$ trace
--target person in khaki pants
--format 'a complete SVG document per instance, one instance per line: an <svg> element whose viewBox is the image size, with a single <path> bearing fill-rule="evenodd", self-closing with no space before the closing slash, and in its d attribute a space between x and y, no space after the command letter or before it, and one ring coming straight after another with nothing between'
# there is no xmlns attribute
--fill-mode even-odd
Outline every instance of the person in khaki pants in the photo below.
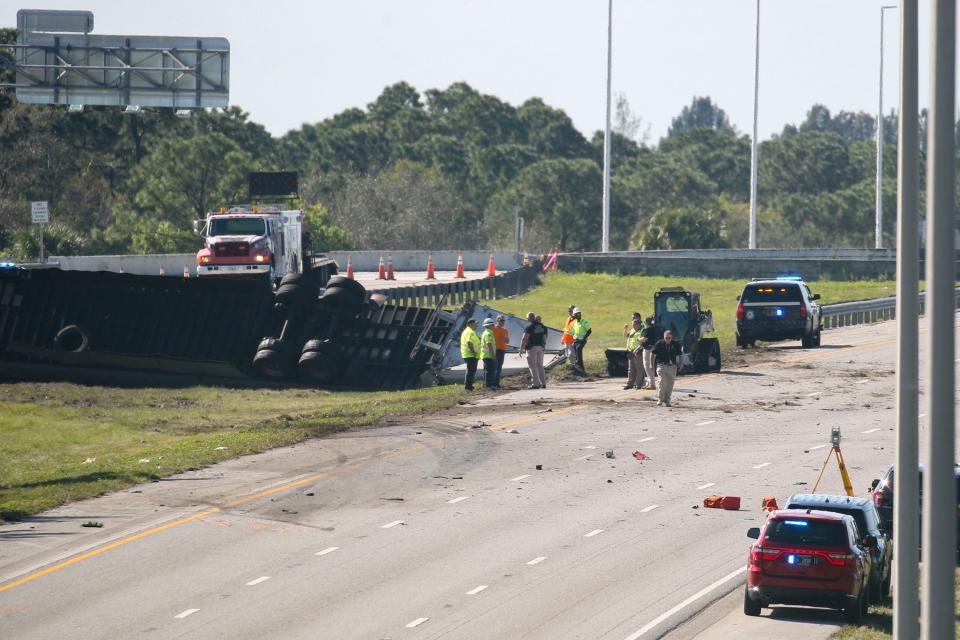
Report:
<svg viewBox="0 0 960 640"><path fill-rule="evenodd" d="M544 350L546 342L547 330L535 313L531 312L526 315L529 324L525 327L519 348L519 352L522 357L526 351L528 365L531 375L531 389L546 388L546 375L543 363Z"/></svg>
<svg viewBox="0 0 960 640"><path fill-rule="evenodd" d="M671 397L679 362L682 355L682 349L680 345L673 341L672 331L668 330L663 333L663 338L654 345L654 355L657 367L658 383L658 406L671 406Z"/></svg>
<svg viewBox="0 0 960 640"><path fill-rule="evenodd" d="M644 372L641 354L643 350L641 340L641 321L636 313L632 321L632 328L624 324L624 334L626 341L628 368L627 382L623 389L640 389L644 381Z"/></svg>

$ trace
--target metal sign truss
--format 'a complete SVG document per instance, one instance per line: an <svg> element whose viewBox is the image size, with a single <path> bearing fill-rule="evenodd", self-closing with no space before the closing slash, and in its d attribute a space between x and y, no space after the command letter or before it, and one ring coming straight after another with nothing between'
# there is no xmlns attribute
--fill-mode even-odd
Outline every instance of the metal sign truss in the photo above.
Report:
<svg viewBox="0 0 960 640"><path fill-rule="evenodd" d="M229 103L229 42L223 38L202 38L155 36L117 36L62 32L66 12L31 13L22 11L18 15L18 24L31 26L21 31L15 45L0 45L15 50L13 62L0 56L0 67L12 69L16 72L16 83L0 86L14 87L18 102L67 105L132 106L178 108L227 107ZM92 13L75 12L90 15L87 24L92 25Z"/></svg>

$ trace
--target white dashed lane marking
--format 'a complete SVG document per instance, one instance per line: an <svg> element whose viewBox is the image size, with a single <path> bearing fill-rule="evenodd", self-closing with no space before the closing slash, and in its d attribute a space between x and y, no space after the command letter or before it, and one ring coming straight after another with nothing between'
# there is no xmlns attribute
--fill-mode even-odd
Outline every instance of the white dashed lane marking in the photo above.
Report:
<svg viewBox="0 0 960 640"><path fill-rule="evenodd" d="M583 449L590 450L596 449L598 447L594 446L584 446Z"/></svg>
<svg viewBox="0 0 960 640"><path fill-rule="evenodd" d="M469 498L469 496L461 496L447 501L448 504L454 504L465 500Z"/></svg>
<svg viewBox="0 0 960 640"><path fill-rule="evenodd" d="M335 551L339 549L339 547L333 546L332 546L315 553L316 556L321 556L326 555Z"/></svg>
<svg viewBox="0 0 960 640"><path fill-rule="evenodd" d="M716 422L716 420L708 420L699 423L698 422L696 426L706 426L712 424Z"/></svg>
<svg viewBox="0 0 960 640"><path fill-rule="evenodd" d="M637 440L638 443L642 443L651 441L656 439L656 437L654 436L650 436Z"/></svg>
<svg viewBox="0 0 960 640"><path fill-rule="evenodd" d="M822 394L824 392L822 391L818 391L812 393L806 394L806 397L814 397Z"/></svg>
<svg viewBox="0 0 960 640"><path fill-rule="evenodd" d="M425 622L430 619L426 617L422 617L412 621L404 626L407 628L414 628Z"/></svg>
<svg viewBox="0 0 960 640"><path fill-rule="evenodd" d="M193 609L188 609L180 613L175 616L176 619L183 619L199 611L200 610L196 608L191 608Z"/></svg>
<svg viewBox="0 0 960 640"><path fill-rule="evenodd" d="M865 379L865 380L858 381L854 384L862 385L860 384L865 384L869 382L869 379Z"/></svg>
<svg viewBox="0 0 960 640"><path fill-rule="evenodd" d="M381 526L381 528L387 529L399 525L403 524L403 520L398 520L391 522Z"/></svg>
<svg viewBox="0 0 960 640"><path fill-rule="evenodd" d="M697 487L697 490L702 490L713 486L716 484L713 482L709 482L704 484Z"/></svg>
<svg viewBox="0 0 960 640"><path fill-rule="evenodd" d="M864 434L871 434L880 430L879 428L875 428L871 429L865 430L860 433Z"/></svg>
<svg viewBox="0 0 960 640"><path fill-rule="evenodd" d="M575 461L582 461L590 458L594 454L588 454L577 458L575 458Z"/></svg>
<svg viewBox="0 0 960 640"><path fill-rule="evenodd" d="M466 595L475 595L483 591L489 587L486 585L480 585L471 590L467 592L466 591Z"/></svg>
<svg viewBox="0 0 960 640"><path fill-rule="evenodd" d="M547 557L543 556L532 559L525 564L530 565L535 565L540 563L547 559L547 558Z"/></svg>
<svg viewBox="0 0 960 640"><path fill-rule="evenodd" d="M829 443L824 443L826 444L822 444L811 447L808 448L807 451L812 451L826 447L831 446Z"/></svg>
<svg viewBox="0 0 960 640"><path fill-rule="evenodd" d="M647 507L641 510L641 513L647 513L659 507L660 506L655 504Z"/></svg>
<svg viewBox="0 0 960 640"><path fill-rule="evenodd" d="M246 582L246 586L254 586L270 579L270 577L268 576L262 576L260 577L255 579L247 583Z"/></svg>
<svg viewBox="0 0 960 640"><path fill-rule="evenodd" d="M528 474L524 474L526 475L521 475L511 479L511 481L521 481L531 476Z"/></svg>
<svg viewBox="0 0 960 640"><path fill-rule="evenodd" d="M605 530L601 529L596 529L584 535L585 538L588 538L593 537L603 532Z"/></svg>
<svg viewBox="0 0 960 640"><path fill-rule="evenodd" d="M754 469L760 469L768 466L772 464L769 462L765 462L759 464L752 467Z"/></svg>

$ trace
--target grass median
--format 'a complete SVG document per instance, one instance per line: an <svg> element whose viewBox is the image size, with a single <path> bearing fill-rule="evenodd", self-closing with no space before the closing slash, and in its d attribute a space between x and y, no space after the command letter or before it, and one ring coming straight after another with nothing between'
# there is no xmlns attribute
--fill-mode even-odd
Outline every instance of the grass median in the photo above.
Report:
<svg viewBox="0 0 960 640"><path fill-rule="evenodd" d="M621 276L610 274L570 274L559 272L550 272L545 275L544 286L536 288L521 296L493 302L495 308L518 315L533 311L541 315L546 325L561 329L567 317L567 307L572 304L583 309L583 317L590 321L593 331L588 343L585 355L588 370L594 373L605 371L606 363L603 350L610 347L624 347L623 326L630 321L631 312L638 311L644 316L653 315L653 293L662 287L677 286L701 293L701 308L711 310L722 351L730 352L735 349L735 316L737 301L745 283L743 279L680 278L653 276ZM822 281L810 283L811 290L821 295L821 305L895 295L895 281L889 280L844 282Z"/></svg>
<svg viewBox="0 0 960 640"><path fill-rule="evenodd" d="M258 452L353 427L374 424L386 417L427 413L455 405L465 392L457 385L394 392L331 392L311 389L265 390L212 388L164 389L122 389L63 384L0 384L0 519L13 520L70 502L243 455Z"/></svg>
<svg viewBox="0 0 960 640"><path fill-rule="evenodd" d="M892 602L888 599L882 603L871 605L867 616L862 625L846 625L831 636L831 640L888 640L892 638L893 616ZM955 610L960 611L960 570L956 575L955 604ZM954 615L958 623L955 635L956 640L960 640L960 616Z"/></svg>

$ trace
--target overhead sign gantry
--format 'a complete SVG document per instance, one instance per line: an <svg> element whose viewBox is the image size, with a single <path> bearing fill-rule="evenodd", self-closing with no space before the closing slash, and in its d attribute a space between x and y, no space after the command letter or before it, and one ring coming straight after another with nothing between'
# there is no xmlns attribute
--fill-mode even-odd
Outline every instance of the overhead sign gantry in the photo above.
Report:
<svg viewBox="0 0 960 640"><path fill-rule="evenodd" d="M73 105L160 107L181 109L229 106L229 41L224 38L206 38L175 36L122 36L93 34L93 13L85 11L20 10L17 15L18 40L16 44L2 46L16 51L12 63L0 56L0 65L15 70L15 83L1 86L15 87L17 100L22 103Z"/></svg>

